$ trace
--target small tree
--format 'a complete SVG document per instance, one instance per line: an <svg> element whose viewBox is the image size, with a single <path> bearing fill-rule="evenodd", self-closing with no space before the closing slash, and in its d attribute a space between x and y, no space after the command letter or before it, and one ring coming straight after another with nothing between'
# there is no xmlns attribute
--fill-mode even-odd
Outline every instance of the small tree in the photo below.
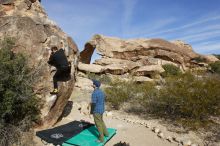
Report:
<svg viewBox="0 0 220 146"><path fill-rule="evenodd" d="M27 65L27 59L23 54L19 53L16 54L12 52L14 45L14 39L8 38L0 42L0 100L0 119L1 117L0 125L5 125L0 127L0 133L3 131L9 132L11 128L7 129L6 127L13 127L9 125L19 126L25 122L25 126L23 126L20 133L15 132L20 130L14 131L14 135L18 135L24 130L28 130L30 127L32 122L37 120L39 116L40 110L40 103L37 99L33 92L32 87L32 78L30 73L30 69ZM12 136L9 140L6 133L0 136L0 141L2 145L3 140L6 144L10 142L15 143L17 138ZM13 141L12 138L16 138Z"/></svg>

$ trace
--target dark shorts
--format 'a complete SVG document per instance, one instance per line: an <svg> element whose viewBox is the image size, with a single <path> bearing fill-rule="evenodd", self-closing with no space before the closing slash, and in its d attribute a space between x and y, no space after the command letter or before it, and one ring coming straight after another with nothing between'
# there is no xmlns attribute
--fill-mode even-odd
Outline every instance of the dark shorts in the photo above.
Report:
<svg viewBox="0 0 220 146"><path fill-rule="evenodd" d="M54 74L53 78L58 81L66 81L70 79L70 74L71 70L70 72L71 68L69 67L61 67L63 68L58 68L55 74Z"/></svg>

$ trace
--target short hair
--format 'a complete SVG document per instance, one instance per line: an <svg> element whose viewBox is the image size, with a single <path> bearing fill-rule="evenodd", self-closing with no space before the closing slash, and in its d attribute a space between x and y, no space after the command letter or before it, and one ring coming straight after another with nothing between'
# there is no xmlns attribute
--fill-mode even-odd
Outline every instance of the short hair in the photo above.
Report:
<svg viewBox="0 0 220 146"><path fill-rule="evenodd" d="M52 48L51 46L51 51L57 51L58 49L58 47L54 46Z"/></svg>

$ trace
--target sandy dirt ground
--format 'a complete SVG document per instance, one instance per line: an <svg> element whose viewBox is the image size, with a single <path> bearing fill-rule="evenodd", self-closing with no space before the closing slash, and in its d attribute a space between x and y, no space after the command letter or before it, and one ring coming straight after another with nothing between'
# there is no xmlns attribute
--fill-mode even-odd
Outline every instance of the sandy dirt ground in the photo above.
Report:
<svg viewBox="0 0 220 146"><path fill-rule="evenodd" d="M125 121L117 119L115 119L111 116L107 117L108 116L104 116L104 120L106 124L107 127L117 129L117 132L115 136L105 145L108 146L113 146L121 142L124 142L129 143L130 146L174 146L178 144L171 143L165 140L160 139L159 137L148 128L147 128L143 125L129 123ZM76 120L78 121L83 120L88 121L92 123L94 123L92 116L86 115L82 113L80 113L77 107L73 107L70 114L66 117L65 117L55 126L63 125L72 121ZM43 144L40 140L40 139L36 137L35 140L37 144L37 146L42 146Z"/></svg>
<svg viewBox="0 0 220 146"><path fill-rule="evenodd" d="M169 131L166 126L162 125L158 120L147 120L141 119L135 115L128 115L127 113L120 111L111 111L111 114L107 116L105 113L103 117L107 127L117 129L117 133L110 141L106 143L106 146L121 146L117 144L121 143L120 142L124 143L125 142L131 146L173 146L182 145L181 143L185 141L186 143L190 141L191 144L195 143L201 145L201 139L197 137L195 133L191 132L186 134L178 134L174 132ZM76 120L78 121L82 120L94 123L93 118L86 110L79 111L79 107L82 107L83 104L90 102L91 93L87 92L88 93L78 92L73 92L73 94L69 101L70 105L66 107L63 117L54 127L63 125ZM153 126L160 130L163 134L163 138L158 137L158 133L153 132ZM36 142L37 146L42 146L44 145L38 137L35 137L34 141ZM172 140L170 143L167 139L169 136ZM177 142L172 138L176 137ZM147 124L149 126L146 126L146 122ZM85 110L85 105L84 108Z"/></svg>

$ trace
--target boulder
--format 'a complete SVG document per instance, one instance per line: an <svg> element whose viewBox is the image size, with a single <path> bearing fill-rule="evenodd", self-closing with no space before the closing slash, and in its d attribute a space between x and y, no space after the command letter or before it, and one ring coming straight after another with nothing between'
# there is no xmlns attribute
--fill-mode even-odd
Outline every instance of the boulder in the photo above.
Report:
<svg viewBox="0 0 220 146"><path fill-rule="evenodd" d="M94 64L90 65L90 66L99 65L102 70L101 74L106 73L114 75L119 75L130 74L138 76L146 76L152 78L159 78L160 74L163 70L162 65L167 64L172 64L178 67L183 71L193 68L199 67L203 65L193 61L197 58L203 57L203 55L200 55L194 52L192 47L184 42L179 40L171 42L161 39L130 39L126 40L114 37L109 37L97 34L93 36L91 40L86 43L84 49L80 54L80 62L88 65L88 69L90 63L92 54L93 54L95 49L101 55L101 59L95 60ZM211 61L215 61L214 57L207 58L205 64ZM141 78L146 81L147 79Z"/></svg>
<svg viewBox="0 0 220 146"><path fill-rule="evenodd" d="M133 69L141 66L140 62L136 62L128 60L119 59L111 58L103 58L101 59L95 60L94 64L97 64L102 66L106 66L110 65L111 66L113 64L116 66L123 68L128 68L126 69L131 70ZM108 67L103 67L106 68Z"/></svg>
<svg viewBox="0 0 220 146"><path fill-rule="evenodd" d="M44 101L44 106L41 110L41 126L45 128L48 127L53 126L57 121L61 115L65 106L67 103L73 90L76 78L75 78L78 56L79 52L77 47L73 40L65 33L52 21L48 18L46 13L39 2L40 1L24 0L4 0L0 2L0 39L4 39L6 37L10 37L15 39L15 45L12 51L16 53L19 52L24 53L28 58L28 64L31 69L35 75L36 81L34 85L33 89L39 99ZM60 82L59 87L59 93L57 97L51 96L49 92L53 89L52 79L53 75L50 73L51 69L47 62L50 54L50 50L51 46L56 45L61 45L61 41L64 48L69 61L71 62L71 79L65 82Z"/></svg>
<svg viewBox="0 0 220 146"><path fill-rule="evenodd" d="M219 61L219 59L213 55L204 55L204 59L209 63L213 63L214 62Z"/></svg>
<svg viewBox="0 0 220 146"><path fill-rule="evenodd" d="M78 65L78 70L80 71L94 73L101 73L103 71L103 67L99 65L93 64L85 64L80 62Z"/></svg>
<svg viewBox="0 0 220 146"><path fill-rule="evenodd" d="M185 49L186 50L193 51L193 48L188 44L180 40L176 40L172 42L173 44L177 45L177 46Z"/></svg>
<svg viewBox="0 0 220 146"><path fill-rule="evenodd" d="M135 76L134 79L135 82L150 82L154 80L148 77L140 76Z"/></svg>
<svg viewBox="0 0 220 146"><path fill-rule="evenodd" d="M119 64L112 64L104 66L104 69L105 73L109 73L115 75L121 75L126 73L127 71L128 73L128 68L126 66Z"/></svg>
<svg viewBox="0 0 220 146"><path fill-rule="evenodd" d="M88 42L86 43L85 48L80 54L80 61L89 64L91 56L95 48L102 56L106 57L118 59L131 60L131 58L139 56L151 56L155 58L162 58L160 59L171 61L180 64L185 64L190 61L190 59L200 56L198 54L193 51L190 47L191 46L181 45L181 42L178 46L174 43L169 42L165 40L159 39L135 39L125 40L117 38L112 37L108 37L101 35L94 35L92 39Z"/></svg>
<svg viewBox="0 0 220 146"><path fill-rule="evenodd" d="M142 66L135 71L136 76L137 75L141 75L145 76L146 75L154 73L153 72L157 73L161 73L165 71L162 67L161 65L150 65L148 66Z"/></svg>
<svg viewBox="0 0 220 146"><path fill-rule="evenodd" d="M78 76L77 79L75 86L76 87L80 89L91 91L93 91L93 86L92 88L93 83L92 80L91 80L87 78Z"/></svg>

